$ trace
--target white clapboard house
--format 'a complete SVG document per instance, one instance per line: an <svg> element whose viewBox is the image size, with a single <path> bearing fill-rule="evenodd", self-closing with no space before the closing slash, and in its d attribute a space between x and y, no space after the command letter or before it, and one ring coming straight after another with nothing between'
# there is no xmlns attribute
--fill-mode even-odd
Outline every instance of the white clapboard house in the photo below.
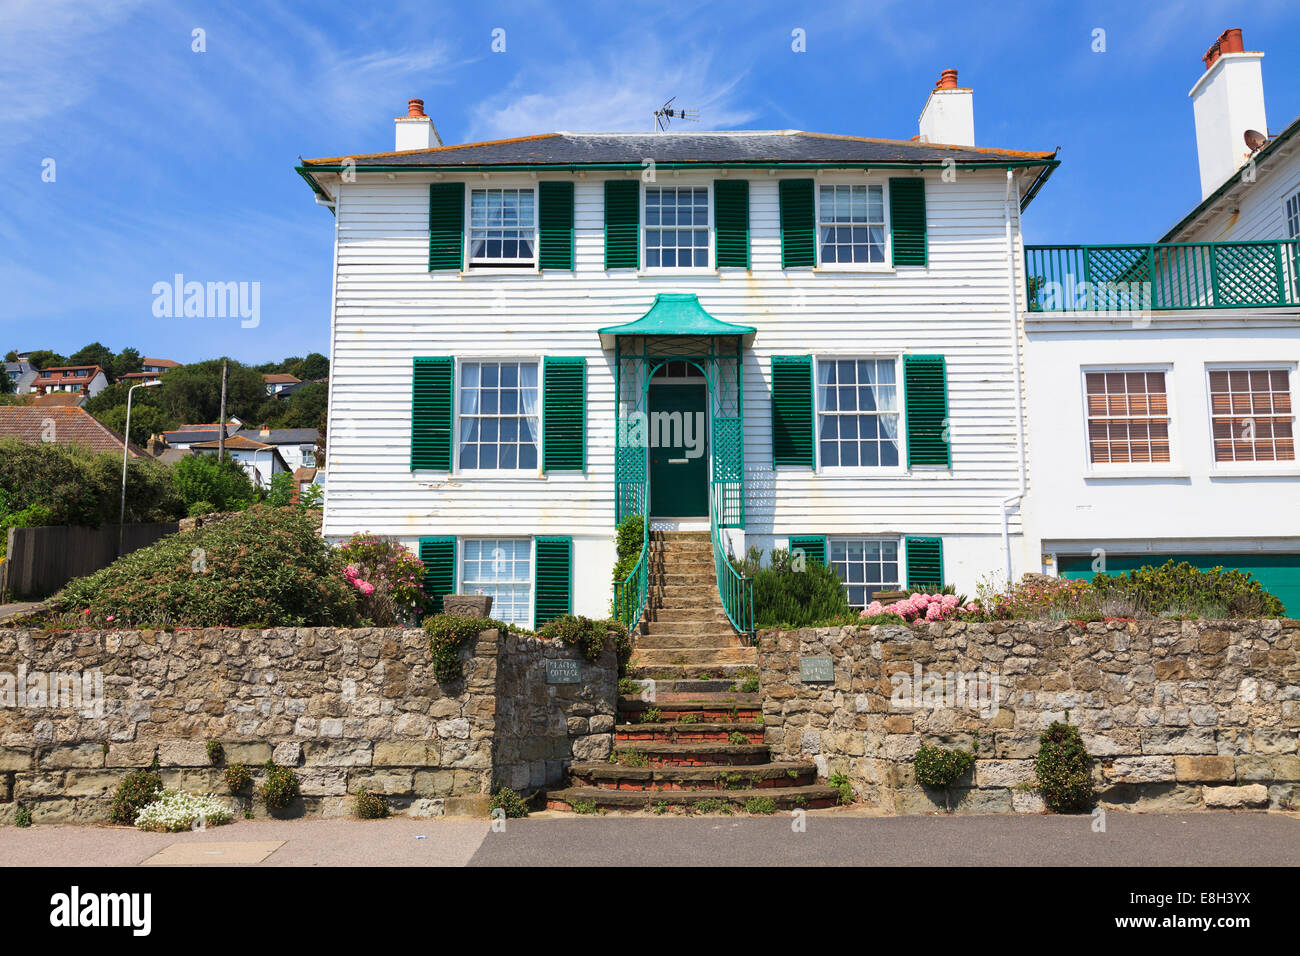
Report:
<svg viewBox="0 0 1300 956"><path fill-rule="evenodd" d="M1203 200L1157 241L1089 246L1030 246L1026 255L1031 284L1025 355L1033 481L1025 506L1027 543L1041 552L1042 570L1075 578L1177 560L1249 571L1285 603L1292 617L1300 613L1300 465L1296 458L1294 431L1300 339L1300 119L1271 134L1265 114L1262 53L1245 50L1240 30L1229 30L1212 45L1190 91Z"/></svg>
<svg viewBox="0 0 1300 956"><path fill-rule="evenodd" d="M897 140L792 131L551 134L444 147L418 99L397 122L397 151L306 160L298 171L334 215L335 236L325 536L333 541L361 530L399 538L425 558L434 594L489 592L497 618L536 626L560 613L609 614L616 524L631 515L649 515L651 528L693 532L708 543L727 616L742 633L751 626L745 589L723 556L792 545L838 568L852 604L862 607L876 591L952 584L969 593L982 575L1037 567L1037 553L1024 550L1019 504L1025 489L1025 442L1016 344L1025 291L1020 215L1056 165L1054 154L974 146L972 95L948 70L925 104L919 137ZM645 561L620 590L619 613L633 623L645 602Z"/></svg>

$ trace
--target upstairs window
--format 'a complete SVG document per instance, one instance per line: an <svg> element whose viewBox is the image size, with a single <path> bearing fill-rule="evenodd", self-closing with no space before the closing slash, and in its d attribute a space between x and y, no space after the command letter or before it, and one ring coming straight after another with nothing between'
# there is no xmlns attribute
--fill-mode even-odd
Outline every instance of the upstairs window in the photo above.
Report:
<svg viewBox="0 0 1300 956"><path fill-rule="evenodd" d="M1214 455L1215 462L1267 462L1295 460L1292 405L1289 389L1289 371L1284 368L1219 369L1209 370L1209 387Z"/></svg>
<svg viewBox="0 0 1300 956"><path fill-rule="evenodd" d="M536 470L538 466L538 383L536 362L467 362L462 365L459 412L459 468L466 469Z"/></svg>
<svg viewBox="0 0 1300 956"><path fill-rule="evenodd" d="M645 264L647 268L709 268L710 229L709 190L705 186L653 187L645 188Z"/></svg>
<svg viewBox="0 0 1300 956"><path fill-rule="evenodd" d="M1087 372L1085 376L1088 434L1090 461L1095 464L1142 464L1170 462L1169 416L1164 370Z"/></svg>
<svg viewBox="0 0 1300 956"><path fill-rule="evenodd" d="M899 465L899 410L895 359L841 359L825 358L817 361L818 435L821 465L825 467L894 467Z"/></svg>
<svg viewBox="0 0 1300 956"><path fill-rule="evenodd" d="M825 185L820 187L818 218L821 264L883 264L885 260L885 219L883 185Z"/></svg>
<svg viewBox="0 0 1300 956"><path fill-rule="evenodd" d="M1300 239L1300 190L1285 199L1285 214L1288 237L1292 239Z"/></svg>
<svg viewBox="0 0 1300 956"><path fill-rule="evenodd" d="M535 194L532 188L476 188L471 190L470 205L469 260L472 265L533 266L536 262L537 236Z"/></svg>

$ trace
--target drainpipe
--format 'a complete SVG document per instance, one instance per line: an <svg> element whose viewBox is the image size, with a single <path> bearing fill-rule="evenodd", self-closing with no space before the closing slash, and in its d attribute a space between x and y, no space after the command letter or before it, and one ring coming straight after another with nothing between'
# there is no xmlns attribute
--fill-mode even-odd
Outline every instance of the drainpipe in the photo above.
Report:
<svg viewBox="0 0 1300 956"><path fill-rule="evenodd" d="M1013 580L1013 569L1009 528L1009 516L1012 506L1018 507L1027 491L1026 448L1022 385L1015 244L1012 223L1012 197L1014 186L1014 172L1008 167L1004 208L1005 237L1007 250L1009 329L1011 335L1015 401L1018 459L1018 491L1001 502L1001 529L1006 573L1009 586Z"/></svg>

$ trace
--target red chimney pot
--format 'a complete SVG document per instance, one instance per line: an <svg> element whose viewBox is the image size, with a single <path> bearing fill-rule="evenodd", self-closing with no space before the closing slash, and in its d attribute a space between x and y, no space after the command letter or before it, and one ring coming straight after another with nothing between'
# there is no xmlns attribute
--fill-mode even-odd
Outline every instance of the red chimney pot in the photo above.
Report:
<svg viewBox="0 0 1300 956"><path fill-rule="evenodd" d="M411 117L422 117L426 115L424 111L424 101L421 99L410 99L408 102L408 115Z"/></svg>
<svg viewBox="0 0 1300 956"><path fill-rule="evenodd" d="M940 79L936 85L936 89L958 89L958 70L954 68L942 70Z"/></svg>
<svg viewBox="0 0 1300 956"><path fill-rule="evenodd" d="M1202 58L1205 64L1205 70L1210 70L1221 54L1244 52L1244 44L1241 28L1228 28L1220 35Z"/></svg>

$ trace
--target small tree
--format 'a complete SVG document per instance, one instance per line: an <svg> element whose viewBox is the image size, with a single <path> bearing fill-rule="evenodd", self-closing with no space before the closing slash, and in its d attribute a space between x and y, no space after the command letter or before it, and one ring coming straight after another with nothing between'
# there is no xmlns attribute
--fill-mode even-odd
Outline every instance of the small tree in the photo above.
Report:
<svg viewBox="0 0 1300 956"><path fill-rule="evenodd" d="M196 502L209 502L219 511L243 510L256 500L257 494L243 469L230 458L219 461L216 455L200 454L182 457L172 468L172 479L187 509Z"/></svg>
<svg viewBox="0 0 1300 956"><path fill-rule="evenodd" d="M1077 727L1069 724L1054 721L1040 737L1040 748L1035 764L1039 792L1047 808L1058 813L1073 813L1084 812L1092 806L1096 797L1091 774L1091 759L1086 750Z"/></svg>

